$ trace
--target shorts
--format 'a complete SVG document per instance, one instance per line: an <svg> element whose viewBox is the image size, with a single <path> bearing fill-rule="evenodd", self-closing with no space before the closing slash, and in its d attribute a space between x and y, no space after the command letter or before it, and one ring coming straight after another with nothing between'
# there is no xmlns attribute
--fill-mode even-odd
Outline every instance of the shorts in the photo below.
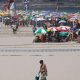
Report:
<svg viewBox="0 0 80 80"><path fill-rule="evenodd" d="M41 74L40 80L46 80L46 75Z"/></svg>

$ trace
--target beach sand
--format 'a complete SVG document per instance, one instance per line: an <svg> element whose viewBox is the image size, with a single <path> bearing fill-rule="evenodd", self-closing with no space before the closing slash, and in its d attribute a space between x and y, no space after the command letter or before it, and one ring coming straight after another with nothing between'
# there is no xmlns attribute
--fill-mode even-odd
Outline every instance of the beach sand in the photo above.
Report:
<svg viewBox="0 0 80 80"><path fill-rule="evenodd" d="M80 80L80 56L70 55L64 56L66 55L62 55L58 56L60 55L50 56L45 55L41 56L32 56L29 55L25 56L0 56L0 80L35 80L35 75L38 73L40 64L39 65L39 60L43 59L46 65L47 65L48 73L47 80Z"/></svg>

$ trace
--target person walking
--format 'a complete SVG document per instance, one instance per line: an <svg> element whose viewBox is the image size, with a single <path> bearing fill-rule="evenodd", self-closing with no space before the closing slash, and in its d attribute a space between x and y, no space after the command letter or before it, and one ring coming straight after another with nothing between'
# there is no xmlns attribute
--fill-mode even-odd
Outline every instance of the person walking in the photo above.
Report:
<svg viewBox="0 0 80 80"><path fill-rule="evenodd" d="M39 74L41 74L40 77L41 75L40 80L46 80L47 73L47 69L46 65L45 65L43 60L39 60L41 61L39 62L41 66L40 67Z"/></svg>
<svg viewBox="0 0 80 80"><path fill-rule="evenodd" d="M11 17L16 16L16 7L15 0L9 0L9 10L10 16L13 16Z"/></svg>

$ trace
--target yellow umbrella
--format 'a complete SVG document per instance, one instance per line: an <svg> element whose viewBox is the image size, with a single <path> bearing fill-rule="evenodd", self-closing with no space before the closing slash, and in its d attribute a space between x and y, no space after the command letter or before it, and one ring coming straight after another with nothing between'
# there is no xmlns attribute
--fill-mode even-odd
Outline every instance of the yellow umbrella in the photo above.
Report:
<svg viewBox="0 0 80 80"><path fill-rule="evenodd" d="M0 12L0 16L7 16L9 14L5 12Z"/></svg>
<svg viewBox="0 0 80 80"><path fill-rule="evenodd" d="M2 14L4 13L0 12L0 16L4 15Z"/></svg>

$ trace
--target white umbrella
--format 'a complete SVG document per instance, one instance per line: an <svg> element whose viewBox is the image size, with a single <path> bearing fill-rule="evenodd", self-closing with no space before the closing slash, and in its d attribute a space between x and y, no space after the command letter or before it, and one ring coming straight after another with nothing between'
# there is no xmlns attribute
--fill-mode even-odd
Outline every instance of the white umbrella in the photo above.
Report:
<svg viewBox="0 0 80 80"><path fill-rule="evenodd" d="M57 28L58 27L52 27L48 28L48 31L58 31Z"/></svg>
<svg viewBox="0 0 80 80"><path fill-rule="evenodd" d="M59 23L66 23L66 21L64 20L60 20Z"/></svg>
<svg viewBox="0 0 80 80"><path fill-rule="evenodd" d="M73 22L78 18L76 18L73 17L68 20L72 22Z"/></svg>
<svg viewBox="0 0 80 80"><path fill-rule="evenodd" d="M37 21L42 21L46 19L43 18L36 18Z"/></svg>

